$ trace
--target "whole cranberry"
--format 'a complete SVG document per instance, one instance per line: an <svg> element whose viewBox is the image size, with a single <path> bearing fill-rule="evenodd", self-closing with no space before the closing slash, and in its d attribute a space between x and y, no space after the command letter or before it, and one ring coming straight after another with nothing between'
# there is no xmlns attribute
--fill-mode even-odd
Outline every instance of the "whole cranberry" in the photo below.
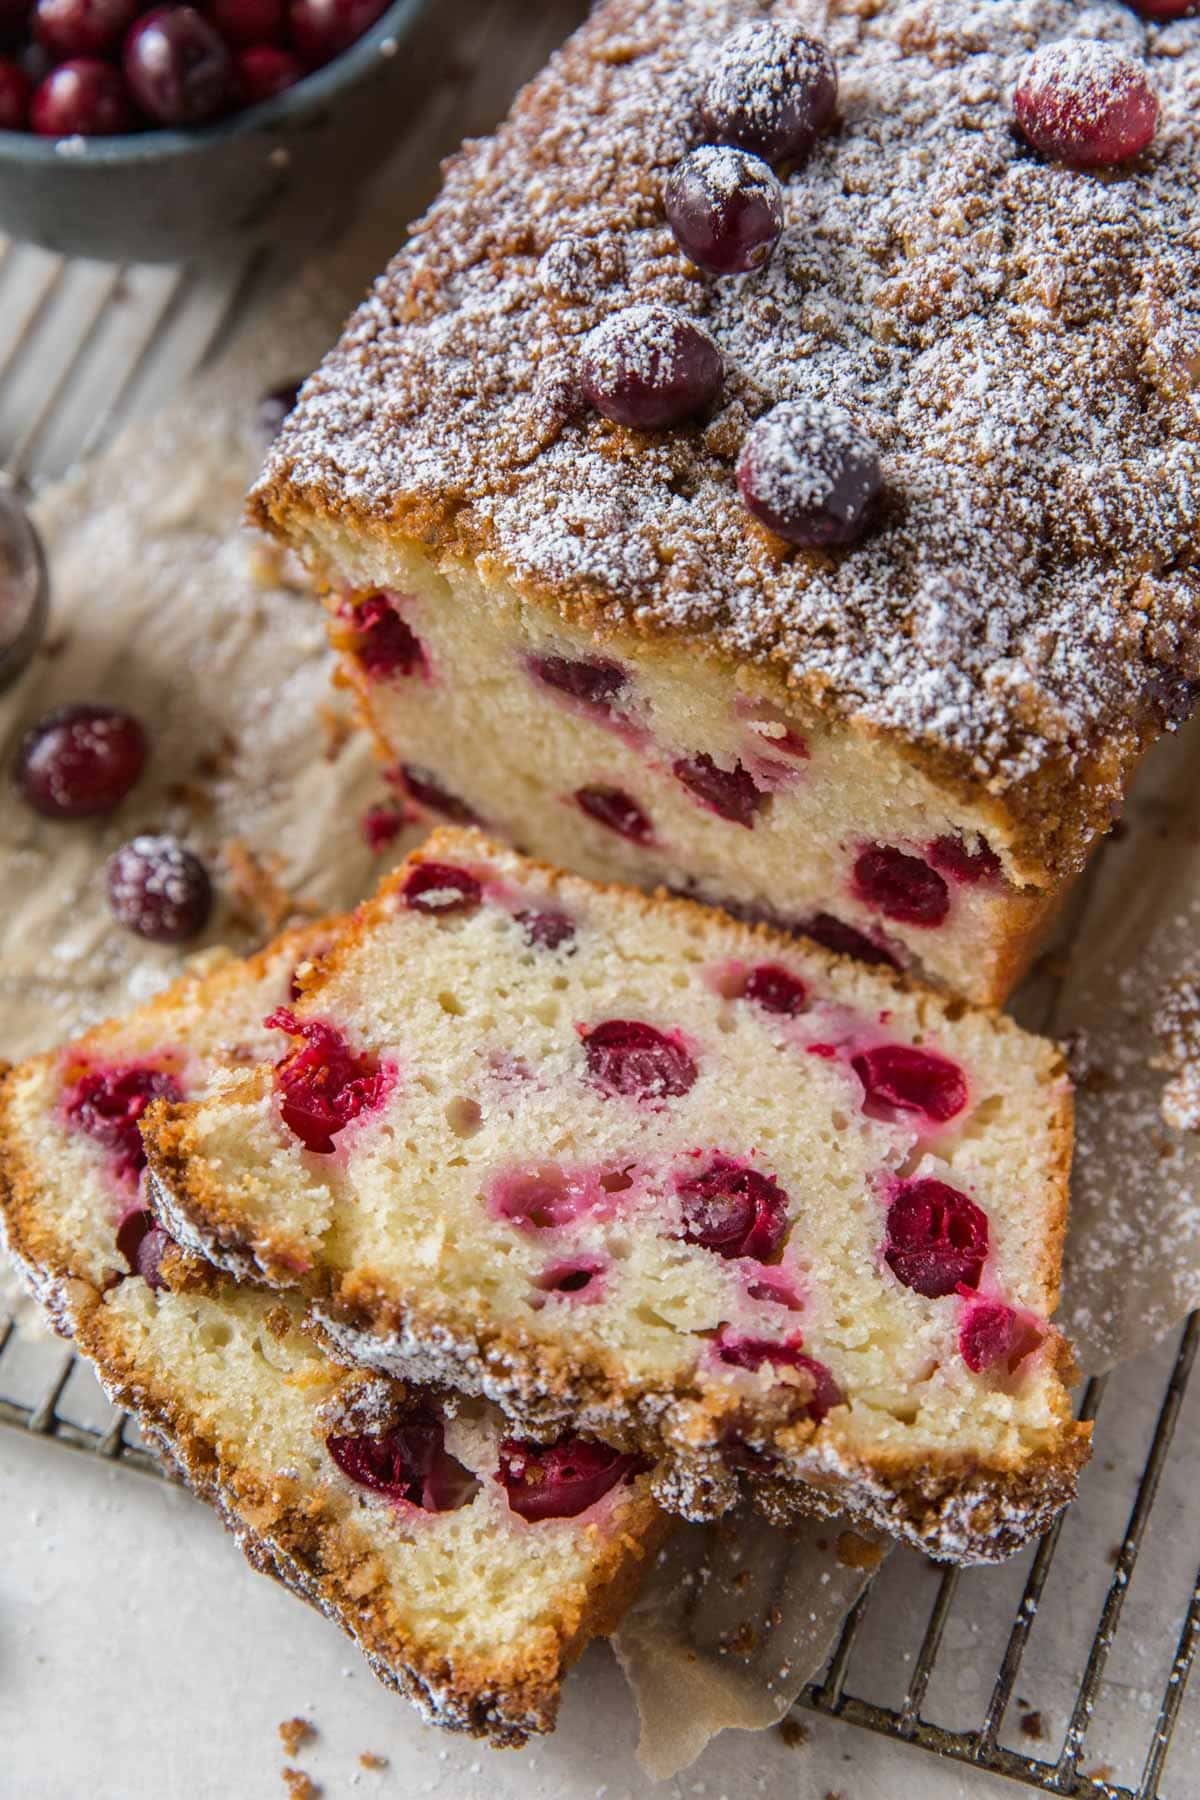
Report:
<svg viewBox="0 0 1200 1800"><path fill-rule="evenodd" d="M53 138L119 135L132 129L133 116L125 86L118 71L99 59L83 57L70 60L57 66L33 93L30 110L30 123L35 134Z"/></svg>
<svg viewBox="0 0 1200 1800"><path fill-rule="evenodd" d="M38 41L57 58L103 56L118 44L138 13L138 0L36 0L32 21L33 31Z"/></svg>
<svg viewBox="0 0 1200 1800"><path fill-rule="evenodd" d="M0 58L0 129L14 131L25 130L28 117L30 93L29 81L20 64L10 58Z"/></svg>
<svg viewBox="0 0 1200 1800"><path fill-rule="evenodd" d="M231 53L212 23L196 9L183 4L157 7L138 20L126 40L123 62L125 76L136 103L156 123L173 128L201 125L228 110L235 97L234 70Z"/></svg>
<svg viewBox="0 0 1200 1800"><path fill-rule="evenodd" d="M760 22L747 24L732 33L722 47L701 101L701 117L707 136L717 143L736 146L775 163L802 158L834 115L838 92L836 65L826 46L792 25Z"/></svg>
<svg viewBox="0 0 1200 1800"><path fill-rule="evenodd" d="M1200 0L1127 0L1133 9L1141 16L1156 22L1166 22L1193 15L1200 10Z"/></svg>
<svg viewBox="0 0 1200 1800"><path fill-rule="evenodd" d="M303 78L305 72L295 56L286 50L264 44L240 51L234 59L240 100L247 106L259 104L285 91Z"/></svg>
<svg viewBox="0 0 1200 1800"><path fill-rule="evenodd" d="M386 9L390 0L290 0L289 15L291 40L304 65L310 69L323 65L341 53L361 37Z"/></svg>
<svg viewBox="0 0 1200 1800"><path fill-rule="evenodd" d="M108 814L128 795L143 773L148 753L147 737L137 718L114 707L77 703L49 713L27 733L18 751L13 778L24 801L45 818L71 820Z"/></svg>
<svg viewBox="0 0 1200 1800"><path fill-rule="evenodd" d="M213 898L210 879L201 861L170 836L141 834L120 848L109 861L107 875L109 902L115 917L127 929L153 942L173 944L186 941L202 931L210 915Z"/></svg>
<svg viewBox="0 0 1200 1800"><path fill-rule="evenodd" d="M678 424L699 414L714 401L724 379L724 360L710 336L682 313L658 304L638 304L612 314L591 332L584 341L581 383L586 400L608 419L630 428L653 429Z"/></svg>
<svg viewBox="0 0 1200 1800"><path fill-rule="evenodd" d="M1112 44L1082 39L1061 41L1038 48L1030 58L1012 99L1015 122L1025 139L1044 156L1082 169L1117 164L1141 153L1152 140L1157 125L1158 102L1146 72L1139 63Z"/></svg>
<svg viewBox="0 0 1200 1800"><path fill-rule="evenodd" d="M821 401L799 400L778 405L757 422L745 439L738 466L738 483L744 502L753 515L782 537L804 548L851 544L867 527L871 505L882 483L876 448L842 409Z"/></svg>
<svg viewBox="0 0 1200 1800"><path fill-rule="evenodd" d="M667 219L682 250L700 267L718 276L759 269L768 262L784 228L783 190L767 162L737 148L707 146L692 152L675 167L666 185L664 200Z"/></svg>
<svg viewBox="0 0 1200 1800"><path fill-rule="evenodd" d="M282 44L286 29L286 13L285 0L205 0L203 10L228 45L236 49Z"/></svg>

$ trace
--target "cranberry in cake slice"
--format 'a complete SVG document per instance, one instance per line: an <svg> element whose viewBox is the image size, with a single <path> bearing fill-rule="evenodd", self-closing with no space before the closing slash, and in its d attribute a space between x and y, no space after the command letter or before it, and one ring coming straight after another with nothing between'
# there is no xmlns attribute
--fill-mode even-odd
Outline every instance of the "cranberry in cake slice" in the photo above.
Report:
<svg viewBox="0 0 1200 1800"><path fill-rule="evenodd" d="M1007 1022L698 905L559 875L468 831L442 830L392 875L339 936L292 1008L268 1016L278 1047L257 1069L235 1071L201 1103L152 1102L144 1122L152 1202L166 1230L241 1276L303 1292L339 1355L394 1375L443 1381L500 1401L520 1442L551 1444L578 1432L653 1465L656 1493L685 1516L712 1516L732 1504L742 1480L775 1519L841 1507L950 1559L994 1559L1039 1530L1071 1493L1088 1434L1073 1423L1063 1383L1071 1360L1054 1327L1070 1145L1070 1094L1058 1052Z"/></svg>

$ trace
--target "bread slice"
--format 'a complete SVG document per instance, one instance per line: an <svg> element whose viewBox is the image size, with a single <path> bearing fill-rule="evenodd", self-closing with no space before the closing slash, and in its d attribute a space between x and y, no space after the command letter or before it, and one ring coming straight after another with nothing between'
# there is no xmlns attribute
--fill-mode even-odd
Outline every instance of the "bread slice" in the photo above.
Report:
<svg viewBox="0 0 1200 1800"><path fill-rule="evenodd" d="M74 1338L116 1403L135 1412L144 1432L229 1525L250 1561L319 1607L356 1641L383 1682L410 1698L429 1720L507 1745L552 1728L564 1671L590 1637L613 1629L667 1523L632 1460L599 1446L564 1443L546 1454L511 1440L495 1407L340 1368L304 1325L298 1299L239 1286L179 1251L153 1223L139 1194L136 1113L155 1081L172 1080L183 1093L203 1093L218 1054L233 1064L267 1054L266 1013L289 998L296 968L331 938L329 926L286 935L258 957L185 980L140 1011L7 1073L0 1085L0 1233L60 1332Z"/></svg>
<svg viewBox="0 0 1200 1800"><path fill-rule="evenodd" d="M392 875L306 977L302 1000L278 1013L280 1062L232 1072L199 1103L154 1102L144 1120L154 1204L176 1238L234 1273L305 1291L338 1352L367 1366L492 1397L527 1431L547 1439L567 1426L656 1459L659 1498L690 1518L717 1515L735 1500L739 1473L773 1519L838 1507L952 1560L995 1559L1037 1531L1069 1497L1088 1442L1063 1388L1071 1357L1048 1321L1057 1300L1071 1136L1070 1090L1059 1052L1002 1019L685 901L593 885L532 863L470 831L442 830Z"/></svg>

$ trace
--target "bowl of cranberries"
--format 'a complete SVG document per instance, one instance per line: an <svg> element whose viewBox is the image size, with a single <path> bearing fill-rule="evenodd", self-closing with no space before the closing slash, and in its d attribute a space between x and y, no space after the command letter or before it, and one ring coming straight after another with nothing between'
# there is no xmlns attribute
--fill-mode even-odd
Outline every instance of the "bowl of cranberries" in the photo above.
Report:
<svg viewBox="0 0 1200 1800"><path fill-rule="evenodd" d="M344 210L349 184L367 174L393 143L420 55L413 31L426 0L65 0L0 0L0 229L64 254L124 261L182 261L270 242L301 245L315 242Z"/></svg>

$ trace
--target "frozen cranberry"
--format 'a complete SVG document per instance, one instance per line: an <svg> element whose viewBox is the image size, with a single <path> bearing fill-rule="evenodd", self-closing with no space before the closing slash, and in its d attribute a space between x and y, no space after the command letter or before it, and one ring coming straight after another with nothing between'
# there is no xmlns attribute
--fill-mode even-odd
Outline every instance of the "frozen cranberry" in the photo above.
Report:
<svg viewBox="0 0 1200 1800"><path fill-rule="evenodd" d="M321 66L340 54L360 38L387 8L390 0L291 0L289 11L292 42L308 68Z"/></svg>
<svg viewBox="0 0 1200 1800"><path fill-rule="evenodd" d="M681 249L699 266L712 274L725 275L758 269L768 262L781 234L784 216L782 187L766 162L737 148L707 146L689 153L674 169L665 188L665 213Z"/></svg>
<svg viewBox="0 0 1200 1800"><path fill-rule="evenodd" d="M969 885L996 878L1000 871L999 857L982 838L977 849L969 851L961 836L942 836L933 841L928 848L929 860L938 868L960 882Z"/></svg>
<svg viewBox="0 0 1200 1800"><path fill-rule="evenodd" d="M813 1390L807 1409L810 1419L819 1424L833 1407L843 1404L844 1395L827 1366L803 1352L800 1335L784 1341L725 1335L718 1342L719 1359L728 1365L754 1372L766 1365L799 1369L811 1377Z"/></svg>
<svg viewBox="0 0 1200 1800"><path fill-rule="evenodd" d="M35 37L57 58L102 56L115 47L137 15L139 8L138 0L36 0L32 16L32 27Z"/></svg>
<svg viewBox="0 0 1200 1800"><path fill-rule="evenodd" d="M945 880L923 860L891 846L873 845L859 855L854 866L854 886L858 898L881 911L886 917L900 923L929 928L942 924L949 912L949 893Z"/></svg>
<svg viewBox="0 0 1200 1800"><path fill-rule="evenodd" d="M1144 67L1113 44L1087 39L1071 39L1045 45L1031 54L1013 98L1013 111L1018 128L1029 143L1046 157L1082 168L1114 165L1141 153L1152 141L1158 120L1158 102Z"/></svg>
<svg viewBox="0 0 1200 1800"><path fill-rule="evenodd" d="M683 314L661 305L638 304L614 313L593 330L583 342L582 387L586 400L608 419L630 428L651 429L679 424L705 410L716 397L724 377L724 363L719 349L708 334Z"/></svg>
<svg viewBox="0 0 1200 1800"><path fill-rule="evenodd" d="M852 1058L852 1067L863 1083L867 1105L889 1118L895 1111L920 1114L941 1124L956 1116L967 1105L968 1089L964 1075L957 1065L942 1056L902 1044L882 1045Z"/></svg>
<svg viewBox="0 0 1200 1800"><path fill-rule="evenodd" d="M265 392L258 401L255 420L258 435L265 449L277 436L285 420L294 407L304 380L300 377Z"/></svg>
<svg viewBox="0 0 1200 1800"><path fill-rule="evenodd" d="M573 941L577 930L574 920L563 911L552 908L519 910L514 916L522 928L527 942L533 947L550 950L556 950Z"/></svg>
<svg viewBox="0 0 1200 1800"><path fill-rule="evenodd" d="M338 1468L353 1482L394 1502L402 1502L436 1513L456 1510L470 1502L480 1486L474 1475L445 1450L444 1422L428 1407L415 1405L406 1412L401 1422L382 1435L332 1435L326 1439L326 1448Z"/></svg>
<svg viewBox="0 0 1200 1800"><path fill-rule="evenodd" d="M466 803L450 792L429 769L416 765L404 764L396 772L410 798L422 806L460 825L480 825L480 816Z"/></svg>
<svg viewBox="0 0 1200 1800"><path fill-rule="evenodd" d="M930 1177L902 1183L892 1200L887 1214L885 1260L900 1283L926 1298L940 1297L955 1292L960 1286L976 1289L989 1250L988 1216L964 1194L945 1183Z"/></svg>
<svg viewBox="0 0 1200 1800"><path fill-rule="evenodd" d="M697 1080L698 1068L681 1040L641 1021L609 1020L593 1028L582 1028L588 1072L592 1080L612 1093L639 1098L655 1099L686 1094Z"/></svg>
<svg viewBox="0 0 1200 1800"><path fill-rule="evenodd" d="M482 884L469 872L459 867L427 860L414 868L405 881L403 891L407 909L437 916L446 916L474 911L482 902Z"/></svg>
<svg viewBox="0 0 1200 1800"><path fill-rule="evenodd" d="M318 1020L301 1020L288 1008L279 1008L266 1018L264 1025L304 1039L303 1047L291 1049L276 1065L275 1082L281 1096L280 1111L284 1121L311 1152L328 1155L334 1149L333 1138L355 1118L380 1106L389 1087L384 1073L366 1057L355 1054L335 1027Z"/></svg>
<svg viewBox="0 0 1200 1800"><path fill-rule="evenodd" d="M161 1291L167 1286L161 1274L161 1263L164 1252L175 1242L160 1225L151 1210L137 1207L122 1218L116 1236L116 1247L127 1263L132 1273L143 1278L152 1290Z"/></svg>
<svg viewBox="0 0 1200 1800"><path fill-rule="evenodd" d="M34 133L47 137L104 136L121 134L131 130L133 119L124 84L119 73L106 63L94 58L79 58L59 64L34 91L30 107L30 122Z"/></svg>
<svg viewBox="0 0 1200 1800"><path fill-rule="evenodd" d="M715 1155L703 1171L675 1182L682 1209L682 1240L700 1246L724 1258L749 1257L763 1262L778 1251L787 1232L787 1195L775 1179L723 1155Z"/></svg>
<svg viewBox="0 0 1200 1800"><path fill-rule="evenodd" d="M540 683L566 695L580 703L608 711L629 680L627 672L617 664L608 661L570 658L556 655L538 655L528 657L527 666L531 673Z"/></svg>
<svg viewBox="0 0 1200 1800"><path fill-rule="evenodd" d="M965 1362L973 1372L980 1373L1002 1362L1012 1371L1041 1344L1045 1330L1031 1315L1021 1315L1005 1304L993 1301L977 1301L964 1308L959 1327L959 1348Z"/></svg>
<svg viewBox="0 0 1200 1800"><path fill-rule="evenodd" d="M66 1101L66 1115L70 1123L112 1153L119 1177L133 1179L145 1167L146 1155L138 1123L149 1106L156 1098L178 1103L184 1096L174 1076L160 1070L142 1066L97 1070L82 1076Z"/></svg>
<svg viewBox="0 0 1200 1800"><path fill-rule="evenodd" d="M235 59L236 80L240 99L245 106L260 104L287 90L303 78L305 72L295 57L288 51L271 45L253 47L237 52Z"/></svg>
<svg viewBox="0 0 1200 1800"><path fill-rule="evenodd" d="M0 58L0 130L18 131L25 129L27 123L30 95L29 79L20 64L10 58Z"/></svg>
<svg viewBox="0 0 1200 1800"><path fill-rule="evenodd" d="M380 680L427 674L428 664L420 641L399 612L394 596L384 593L369 595L357 608L349 606L343 609L360 638L356 653L358 660L369 677Z"/></svg>
<svg viewBox="0 0 1200 1800"><path fill-rule="evenodd" d="M744 441L737 470L741 498L754 516L786 540L804 548L849 545L858 539L866 528L882 479L876 448L844 410L824 401L800 400L779 404L755 424Z"/></svg>
<svg viewBox="0 0 1200 1800"><path fill-rule="evenodd" d="M634 843L644 845L652 841L653 829L649 818L632 798L622 790L614 787L590 786L578 789L574 797L578 806L591 818Z"/></svg>
<svg viewBox="0 0 1200 1800"><path fill-rule="evenodd" d="M755 816L766 798L739 760L732 770L721 767L707 754L702 753L694 758L678 760L673 766L673 773L703 805L723 818L749 829L753 828Z"/></svg>
<svg viewBox="0 0 1200 1800"><path fill-rule="evenodd" d="M374 854L379 854L393 843L403 830L408 821L408 815L401 809L387 805L375 805L368 809L362 820L363 837L368 847Z"/></svg>
<svg viewBox="0 0 1200 1800"><path fill-rule="evenodd" d="M236 49L273 46L282 43L286 28L286 13L285 0L204 0L203 10L227 44Z"/></svg>
<svg viewBox="0 0 1200 1800"><path fill-rule="evenodd" d="M162 943L181 943L199 934L207 923L214 903L211 882L202 862L171 836L142 834L120 848L108 862L107 877L109 904L116 919L127 929L151 941Z"/></svg>
<svg viewBox="0 0 1200 1800"><path fill-rule="evenodd" d="M872 966L882 966L898 969L901 964L888 948L847 923L823 911L813 916L800 927L804 935L831 952L849 957Z"/></svg>
<svg viewBox="0 0 1200 1800"><path fill-rule="evenodd" d="M26 735L15 758L14 779L23 799L44 818L70 820L106 814L115 809L141 778L149 752L146 734L136 717L113 707L75 703L44 716Z"/></svg>
<svg viewBox="0 0 1200 1800"><path fill-rule="evenodd" d="M795 160L808 152L816 138L834 116L837 98L837 68L826 46L792 25L763 22L744 24L725 40L703 95L700 114L707 136L719 143L735 145L775 163Z"/></svg>
<svg viewBox="0 0 1200 1800"><path fill-rule="evenodd" d="M501 1441L496 1479L504 1487L511 1510L531 1524L554 1518L575 1518L644 1466L638 1457L618 1451L606 1445L568 1436L547 1447L511 1438Z"/></svg>
<svg viewBox="0 0 1200 1800"><path fill-rule="evenodd" d="M794 1017L803 1012L807 1005L807 989L803 981L781 966L773 963L756 966L748 975L744 991L744 996L770 1013Z"/></svg>
<svg viewBox="0 0 1200 1800"><path fill-rule="evenodd" d="M234 70L230 51L210 20L192 6L168 4L153 9L138 20L126 39L123 60L125 78L137 105L156 123L170 127L187 127L206 123L229 109L235 98Z"/></svg>

